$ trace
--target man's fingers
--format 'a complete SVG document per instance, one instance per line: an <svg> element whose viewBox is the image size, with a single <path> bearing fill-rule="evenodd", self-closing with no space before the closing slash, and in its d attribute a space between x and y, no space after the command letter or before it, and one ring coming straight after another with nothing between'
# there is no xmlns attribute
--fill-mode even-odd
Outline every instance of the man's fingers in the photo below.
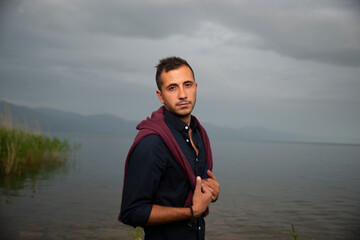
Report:
<svg viewBox="0 0 360 240"><path fill-rule="evenodd" d="M209 188L211 193L212 193L212 199L213 203L218 197L220 189L220 186L215 177L209 169L207 172L208 178L203 180L203 185L205 185Z"/></svg>
<svg viewBox="0 0 360 240"><path fill-rule="evenodd" d="M212 198L212 189L207 186L208 185L202 184L202 192L204 195L208 195L207 196Z"/></svg>
<svg viewBox="0 0 360 240"><path fill-rule="evenodd" d="M214 194L214 190L209 186L205 184L203 186L203 190L205 185L207 189L207 191L208 191L213 195Z"/></svg>
<svg viewBox="0 0 360 240"><path fill-rule="evenodd" d="M208 177L214 180L216 180L216 178L209 169L208 171L207 169L207 173Z"/></svg>
<svg viewBox="0 0 360 240"><path fill-rule="evenodd" d="M216 188L218 186L218 182L214 179L208 178L207 179L203 179L203 183L207 185L211 188Z"/></svg>
<svg viewBox="0 0 360 240"><path fill-rule="evenodd" d="M216 187L214 183L210 181L213 181L210 179L211 180L207 179L204 179L203 182L203 184L207 186L212 189Z"/></svg>
<svg viewBox="0 0 360 240"><path fill-rule="evenodd" d="M199 176L197 176L196 179L196 184L194 193L195 192L201 193L207 195L211 195L211 197L214 193L214 190L209 185L206 181L205 183L205 178L204 180Z"/></svg>

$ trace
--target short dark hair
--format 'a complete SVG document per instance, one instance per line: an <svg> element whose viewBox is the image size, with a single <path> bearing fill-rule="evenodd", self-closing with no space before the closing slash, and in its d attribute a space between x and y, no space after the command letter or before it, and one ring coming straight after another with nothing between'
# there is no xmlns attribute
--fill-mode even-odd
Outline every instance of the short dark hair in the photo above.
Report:
<svg viewBox="0 0 360 240"><path fill-rule="evenodd" d="M189 67L193 75L194 79L195 79L194 73L192 68L191 67L187 62L187 61L179 57L171 56L173 57L168 57L160 60L158 65L155 67L157 68L156 75L156 83L159 90L161 90L162 81L161 76L161 74L163 71L168 72L172 70L180 68L181 66L185 66Z"/></svg>

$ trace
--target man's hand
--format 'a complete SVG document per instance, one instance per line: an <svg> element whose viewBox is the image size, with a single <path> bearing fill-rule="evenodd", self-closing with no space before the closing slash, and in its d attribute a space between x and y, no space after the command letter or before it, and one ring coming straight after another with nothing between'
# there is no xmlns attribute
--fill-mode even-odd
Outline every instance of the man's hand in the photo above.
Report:
<svg viewBox="0 0 360 240"><path fill-rule="evenodd" d="M193 211L193 216L196 218L200 217L210 204L214 197L214 196L218 196L219 190L214 190L209 187L210 186L215 189L219 189L219 185L216 181L216 179L211 172L208 172L209 177L213 181L207 180L212 183L204 183L205 180L203 180L198 176L196 179L196 184L194 192L192 201L193 203L192 207ZM191 216L190 213L191 213L188 207L170 207L157 205L153 204L151 212L149 218L146 225L157 225L169 223L177 221L189 220Z"/></svg>
<svg viewBox="0 0 360 240"><path fill-rule="evenodd" d="M194 216L195 218L199 217L207 208L211 202L212 200L212 193L209 187L201 183L204 181L198 176L196 179L196 184L194 193L193 198L193 207L192 205Z"/></svg>
<svg viewBox="0 0 360 240"><path fill-rule="evenodd" d="M212 202L215 202L217 199L219 195L220 189L220 185L216 178L209 169L207 172L208 178L203 180L203 185L207 186L210 190L212 195Z"/></svg>

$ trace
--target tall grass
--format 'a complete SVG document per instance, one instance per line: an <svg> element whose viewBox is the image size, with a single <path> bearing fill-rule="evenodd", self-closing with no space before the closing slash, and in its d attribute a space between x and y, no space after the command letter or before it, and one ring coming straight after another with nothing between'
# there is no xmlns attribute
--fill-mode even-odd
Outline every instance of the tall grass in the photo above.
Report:
<svg viewBox="0 0 360 240"><path fill-rule="evenodd" d="M144 232L143 228L138 226L139 227L137 227L131 231L128 232L128 238L127 236L126 240L143 240L144 238Z"/></svg>
<svg viewBox="0 0 360 240"><path fill-rule="evenodd" d="M293 224L291 224L292 230L291 232L282 232L289 235L293 237L294 240L298 240L299 239L297 234L295 230L295 228ZM314 240L313 238L312 240Z"/></svg>
<svg viewBox="0 0 360 240"><path fill-rule="evenodd" d="M1 126L0 129L0 161L1 163L0 174L4 176L5 175L21 174L29 168L39 166L47 161L57 162L60 163L66 161L67 155L71 149L67 140L61 140L56 137L52 138L36 134L19 129L8 129Z"/></svg>
<svg viewBox="0 0 360 240"><path fill-rule="evenodd" d="M37 126L32 131L29 127L25 119L22 125L17 122L15 127L10 110L6 105L3 113L0 109L0 176L18 175L22 175L31 169L38 168L45 164L50 162L54 164L61 164L65 163L71 150L71 147L67 140L61 140L56 137L51 138L40 133L40 129L36 121Z"/></svg>
<svg viewBox="0 0 360 240"><path fill-rule="evenodd" d="M298 238L297 234L295 230L295 228L293 224L291 224L292 230L291 232L283 232L286 234L290 235L295 239L293 240L298 240Z"/></svg>

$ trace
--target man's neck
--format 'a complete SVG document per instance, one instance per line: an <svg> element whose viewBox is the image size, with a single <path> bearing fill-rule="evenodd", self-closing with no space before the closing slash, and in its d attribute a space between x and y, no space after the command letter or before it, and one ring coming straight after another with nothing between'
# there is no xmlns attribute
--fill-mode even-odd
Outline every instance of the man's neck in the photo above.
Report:
<svg viewBox="0 0 360 240"><path fill-rule="evenodd" d="M190 114L186 116L180 116L175 113L174 113L170 111L164 106L166 110L174 115L179 119L184 122L189 126L190 126L191 120L191 114Z"/></svg>
<svg viewBox="0 0 360 240"><path fill-rule="evenodd" d="M190 125L191 119L191 115L184 117L179 117L179 119L186 123L189 127Z"/></svg>

